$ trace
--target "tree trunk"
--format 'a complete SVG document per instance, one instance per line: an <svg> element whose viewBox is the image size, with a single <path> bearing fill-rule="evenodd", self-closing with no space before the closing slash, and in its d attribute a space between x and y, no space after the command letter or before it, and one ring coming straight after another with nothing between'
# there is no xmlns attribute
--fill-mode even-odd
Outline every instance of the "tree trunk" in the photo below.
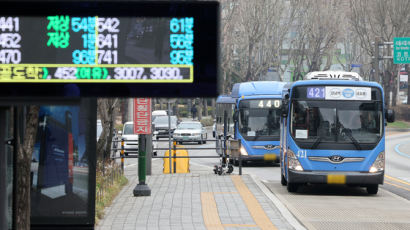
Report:
<svg viewBox="0 0 410 230"><path fill-rule="evenodd" d="M176 99L175 106L175 111L174 111L176 116L179 117L179 105L181 102L181 100L180 99Z"/></svg>
<svg viewBox="0 0 410 230"><path fill-rule="evenodd" d="M208 109L207 102L207 98L205 98L203 99L204 107L204 116L207 117L208 115Z"/></svg>
<svg viewBox="0 0 410 230"><path fill-rule="evenodd" d="M252 71L251 73L252 67L252 58L253 48L253 44L249 44L248 51L248 61L247 65L248 64L246 76L246 81L251 81L252 79Z"/></svg>
<svg viewBox="0 0 410 230"><path fill-rule="evenodd" d="M105 163L105 160L110 158L111 148L111 142L112 138L115 119L115 106L118 100L119 99L98 99L98 113L101 120L102 126L102 132L99 139L97 143L97 156L100 156Z"/></svg>
<svg viewBox="0 0 410 230"><path fill-rule="evenodd" d="M121 121L124 125L125 122L127 122L127 114L128 110L127 112L128 108L127 103L126 104L127 100L125 99L121 99Z"/></svg>
<svg viewBox="0 0 410 230"><path fill-rule="evenodd" d="M214 99L212 99L212 118L215 119L216 117L216 100Z"/></svg>
<svg viewBox="0 0 410 230"><path fill-rule="evenodd" d="M201 121L203 114L203 100L199 99L198 101L197 99L197 111L198 121Z"/></svg>
<svg viewBox="0 0 410 230"><path fill-rule="evenodd" d="M16 206L15 208L16 212L15 229L30 229L30 213L31 209L30 198L30 185L31 187L30 175L31 159L37 132L38 120L39 106L29 106L28 108L27 115L25 121L24 134L20 132L20 127L15 130L17 137L16 143L17 145L16 180L16 194L15 192L16 200ZM22 113L22 109L18 109L13 111L16 114Z"/></svg>

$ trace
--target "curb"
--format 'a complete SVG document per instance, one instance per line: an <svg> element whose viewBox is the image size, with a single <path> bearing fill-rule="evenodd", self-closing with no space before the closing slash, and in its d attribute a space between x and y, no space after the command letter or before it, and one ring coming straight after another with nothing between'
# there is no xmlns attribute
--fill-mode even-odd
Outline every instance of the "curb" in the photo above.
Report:
<svg viewBox="0 0 410 230"><path fill-rule="evenodd" d="M306 230L306 229L295 217L286 207L274 194L274 193L269 190L261 181L258 177L251 174L248 174L252 179L255 183L276 207L285 219L294 229L299 230Z"/></svg>

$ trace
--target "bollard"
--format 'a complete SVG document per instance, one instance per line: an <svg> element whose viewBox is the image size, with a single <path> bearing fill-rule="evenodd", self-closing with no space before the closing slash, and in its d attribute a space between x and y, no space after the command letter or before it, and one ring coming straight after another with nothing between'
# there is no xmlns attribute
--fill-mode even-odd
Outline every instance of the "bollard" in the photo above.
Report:
<svg viewBox="0 0 410 230"><path fill-rule="evenodd" d="M121 170L123 175L124 173L124 140L122 137L121 142L121 154L120 152L121 158Z"/></svg>
<svg viewBox="0 0 410 230"><path fill-rule="evenodd" d="M133 192L134 196L149 196L151 195L151 191L147 184L145 183L146 179L146 135L144 134L140 134L139 136L139 140L138 147L139 145L138 152L138 170L139 184L134 188Z"/></svg>

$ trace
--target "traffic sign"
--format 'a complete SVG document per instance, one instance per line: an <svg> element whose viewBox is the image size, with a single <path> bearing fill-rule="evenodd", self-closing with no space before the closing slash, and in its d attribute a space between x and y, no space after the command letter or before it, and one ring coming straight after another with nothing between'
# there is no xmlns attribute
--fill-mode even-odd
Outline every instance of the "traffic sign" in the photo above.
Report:
<svg viewBox="0 0 410 230"><path fill-rule="evenodd" d="M151 99L149 98L138 98L134 99L134 133L137 134L150 134L151 132Z"/></svg>
<svg viewBox="0 0 410 230"><path fill-rule="evenodd" d="M410 37L395 37L393 43L394 41L394 47L393 60L394 64L410 64Z"/></svg>

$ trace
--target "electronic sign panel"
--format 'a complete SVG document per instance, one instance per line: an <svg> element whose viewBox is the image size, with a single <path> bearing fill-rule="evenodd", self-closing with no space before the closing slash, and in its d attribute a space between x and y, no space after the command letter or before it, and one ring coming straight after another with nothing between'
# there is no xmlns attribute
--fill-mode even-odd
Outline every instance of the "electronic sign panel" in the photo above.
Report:
<svg viewBox="0 0 410 230"><path fill-rule="evenodd" d="M104 97L169 96L213 96L217 94L217 76L218 50L217 33L219 4L215 2L82 2L9 2L2 4L0 11L0 96L37 96L46 97L50 96L69 97L94 96Z"/></svg>

